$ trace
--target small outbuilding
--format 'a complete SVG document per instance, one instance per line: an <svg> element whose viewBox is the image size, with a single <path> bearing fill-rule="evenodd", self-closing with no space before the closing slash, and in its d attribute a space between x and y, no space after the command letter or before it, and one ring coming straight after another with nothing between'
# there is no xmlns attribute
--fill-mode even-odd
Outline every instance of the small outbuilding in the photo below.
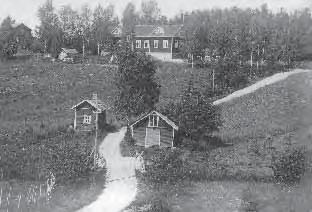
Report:
<svg viewBox="0 0 312 212"><path fill-rule="evenodd" d="M97 125L98 129L103 129L107 124L107 110L109 109L107 105L102 101L98 99L96 94L92 94L92 99L87 99L82 101L70 108L74 110L74 130L83 131L90 131L97 128L96 127Z"/></svg>
<svg viewBox="0 0 312 212"><path fill-rule="evenodd" d="M139 146L150 147L156 145L160 147L174 147L174 138L176 133L178 129L177 125L167 117L160 113L154 110L142 116L132 123L130 124L130 128L132 137L135 141L135 144Z"/></svg>
<svg viewBox="0 0 312 212"><path fill-rule="evenodd" d="M70 62L72 63L78 61L79 57L79 54L77 50L76 49L72 49L62 48L60 53L58 57L59 60L66 62Z"/></svg>

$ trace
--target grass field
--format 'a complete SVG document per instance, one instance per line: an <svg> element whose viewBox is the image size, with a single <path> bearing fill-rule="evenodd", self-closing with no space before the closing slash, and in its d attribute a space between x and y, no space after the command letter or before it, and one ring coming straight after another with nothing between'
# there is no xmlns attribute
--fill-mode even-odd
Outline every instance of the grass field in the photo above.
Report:
<svg viewBox="0 0 312 212"><path fill-rule="evenodd" d="M67 64L27 60L23 61L13 60L0 63L0 143L2 150L0 154L1 164L6 166L0 169L1 188L2 192L0 196L0 211L48 211L73 211L93 201L103 188L106 174L102 171L89 172L87 168L84 172L88 172L87 176L78 177L64 184L63 176L73 176L79 173L79 167L88 156L93 145L94 137L88 135L72 136L65 131L73 121L73 114L70 107L85 98L90 98L92 93L97 92L100 98L112 97L112 77L114 69L110 67L97 65ZM47 178L39 176L47 169L53 169L57 172L55 189L53 190L51 200L47 203L43 187L40 196L39 185L45 185ZM76 166L67 168L67 174L59 173L71 162L70 159ZM56 153L56 157L66 156L71 158L59 158L54 164L52 154ZM86 150L78 161L77 154L85 149ZM73 154L61 147L74 148ZM13 181L2 181L8 178ZM81 167L83 171L85 167Z"/></svg>
<svg viewBox="0 0 312 212"><path fill-rule="evenodd" d="M220 130L219 135L226 141L235 145L213 150L206 155L194 152L192 156L187 156L197 170L205 170L215 155L219 164L224 164L231 173L250 173L259 177L271 175L270 158L266 149L272 147L279 151L283 151L289 144L293 146L303 146L307 152L307 163L311 164L311 158L312 118L312 100L311 96L312 80L312 73L303 73L289 77L285 80L260 89L255 92L230 101L221 105L223 125ZM277 212L308 211L312 209L311 178L311 165L309 165L306 174L299 184L290 187L269 182L238 180L234 179L217 179L205 181L183 182L171 186L165 185L151 189L149 185L143 184L137 199L132 205L133 209L148 205L155 200L161 199L160 204L164 205L174 212L195 211L199 212L210 211L246 211Z"/></svg>
<svg viewBox="0 0 312 212"><path fill-rule="evenodd" d="M98 65L68 64L30 61L12 61L0 64L0 142L14 142L16 137L22 136L24 131L30 126L38 131L42 125L47 126L48 131L58 131L65 128L73 122L73 114L70 107L95 92L106 102L112 103L115 91L113 81L115 68ZM231 147L219 148L206 155L195 153L191 156L195 165L203 165L194 168L203 169L210 157L216 157L222 163L232 167L233 173L249 164L253 164L249 170L258 174L265 171L262 166L268 160L248 154L254 142L261 146L271 141L274 147L283 147L284 143L290 141L295 144L304 144L311 148L312 125L312 99L310 94L312 74L300 74L289 78L282 82L260 89L256 93L247 95L221 105L223 125L219 133L224 140L236 144ZM251 205L256 204L260 211L291 211L290 202L295 206L299 205L304 210L310 207L309 179L308 178L290 192L286 192L283 187L270 183L258 183L254 184L231 181L197 182L181 184L172 188L159 188L153 191L142 188L137 200L133 205L139 205L154 198L165 197L163 201L172 206L171 211L178 211L205 211L209 208L213 211L244 211L242 202L248 197ZM159 66L156 76L162 86L159 106L163 106L170 101L178 101L190 78L193 77L195 86L204 92L211 84L211 74L209 70L201 69L190 70L187 66L164 63ZM79 205L87 204L100 190L97 185L103 184L100 178L94 187L87 181L66 187L58 187L54 197L64 197L51 200L55 207L44 206L40 211L66 211ZM17 195L23 191L28 182L14 182L14 186ZM272 203L272 193L278 202L277 204ZM1 203L6 205L4 196ZM83 199L82 195L91 197ZM212 206L211 202L216 202Z"/></svg>

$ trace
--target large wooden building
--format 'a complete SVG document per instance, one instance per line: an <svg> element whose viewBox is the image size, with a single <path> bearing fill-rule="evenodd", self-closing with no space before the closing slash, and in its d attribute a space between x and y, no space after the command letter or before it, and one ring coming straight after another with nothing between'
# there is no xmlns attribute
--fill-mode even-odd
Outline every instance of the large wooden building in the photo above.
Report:
<svg viewBox="0 0 312 212"><path fill-rule="evenodd" d="M107 117L107 110L109 109L106 104L102 101L98 99L96 94L93 94L92 99L87 99L82 101L70 108L74 110L74 129L80 131L90 131L96 128L96 124L98 128L99 129L103 129L105 126L109 121Z"/></svg>
<svg viewBox="0 0 312 212"><path fill-rule="evenodd" d="M174 140L178 127L175 123L168 118L162 114L156 111L151 111L151 112L142 116L135 121L130 125L131 134L133 139L135 140L135 144L139 146L149 147L153 146L166 147L174 147Z"/></svg>
<svg viewBox="0 0 312 212"><path fill-rule="evenodd" d="M143 50L143 51L147 52L152 56L159 59L164 60L168 60L177 59L181 58L180 54L181 42L183 41L182 34L182 25L160 25L156 26L150 25L136 25L134 28L134 33L132 43L133 41L134 48Z"/></svg>
<svg viewBox="0 0 312 212"><path fill-rule="evenodd" d="M132 33L127 35L126 39L130 42L134 50L135 49L144 51L154 57L161 60L169 60L180 59L182 58L181 53L181 45L184 39L183 32L183 25L136 25L134 28ZM121 26L118 26L113 29L112 34L115 40L121 39L122 33Z"/></svg>

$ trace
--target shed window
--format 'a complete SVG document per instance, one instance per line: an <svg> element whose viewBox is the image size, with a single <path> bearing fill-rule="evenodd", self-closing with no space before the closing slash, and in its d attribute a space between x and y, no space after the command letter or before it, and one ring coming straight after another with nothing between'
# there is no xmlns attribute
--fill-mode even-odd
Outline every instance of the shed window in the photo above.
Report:
<svg viewBox="0 0 312 212"><path fill-rule="evenodd" d="M148 127L158 127L159 125L158 126L159 122L159 116L155 115L151 115L150 114L149 119Z"/></svg>
<svg viewBox="0 0 312 212"><path fill-rule="evenodd" d="M169 44L168 45L168 40L163 40L163 48L168 48Z"/></svg>
<svg viewBox="0 0 312 212"><path fill-rule="evenodd" d="M83 123L86 124L91 124L91 115L84 115L83 118Z"/></svg>
<svg viewBox="0 0 312 212"><path fill-rule="evenodd" d="M149 48L149 40L145 40L144 43L144 48Z"/></svg>
<svg viewBox="0 0 312 212"><path fill-rule="evenodd" d="M136 40L136 48L141 48L141 40Z"/></svg>

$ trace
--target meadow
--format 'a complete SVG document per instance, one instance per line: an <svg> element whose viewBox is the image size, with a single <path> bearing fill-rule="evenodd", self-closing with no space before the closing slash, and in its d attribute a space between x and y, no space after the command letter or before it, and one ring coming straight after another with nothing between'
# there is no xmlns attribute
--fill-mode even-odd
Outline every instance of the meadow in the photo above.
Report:
<svg viewBox="0 0 312 212"><path fill-rule="evenodd" d="M141 176L140 192L137 199L129 208L133 211L143 208L149 208L143 211L156 211L160 208L164 211L184 212L189 211L262 211L266 212L273 211L308 211L312 208L311 201L311 133L311 107L312 103L310 94L312 78L312 73L301 73L290 77L285 80L260 89L253 93L238 98L221 105L221 115L223 124L217 135L221 137L222 141L231 145L213 149L204 152L183 150L177 154L180 160L175 155L172 159L164 158L165 162L158 166L153 166L145 175ZM300 182L289 185L278 182L273 178L272 157L280 154L284 154L287 149L296 147L305 149L307 170ZM163 174L165 169L168 176ZM169 165L165 165L167 161Z"/></svg>
<svg viewBox="0 0 312 212"><path fill-rule="evenodd" d="M73 114L71 106L95 93L108 104L112 104L116 90L113 81L115 67L93 64L72 64L28 60L24 61L8 61L0 64L0 121L1 163L6 169L1 169L1 210L17 211L16 207L22 211L63 211L74 210L92 201L101 190L105 180L105 174L92 170L91 160L83 160L91 157L94 138L92 134L72 134L68 128L73 122ZM191 177L197 180L188 180L172 185L166 184L155 189L150 187L149 183L141 183L139 196L132 206L141 206L151 202L160 202L166 206L172 206L169 211L187 211L191 208L196 208L199 212L209 208L216 211L223 211L229 209L244 211L244 202L249 202L250 207L264 208L273 204L271 211L286 211L284 202L291 201L297 206L301 200L306 203L301 207L309 207L309 189L302 189L309 183L308 176L296 187L291 187L291 192L286 192L287 188L276 184L268 179L273 175L270 166L270 155L266 150L266 145L281 150L285 143L310 147L311 130L311 99L310 94L312 74L300 74L270 86L260 89L254 93L221 105L221 116L224 123L218 134L224 142L233 144L204 152L183 150L180 156L189 162L188 166L192 172ZM192 69L182 64L163 63L158 65L156 76L161 85L161 95L158 107L163 107L172 101L178 102L191 77L198 90L205 92L211 87L211 72L207 69ZM47 202L47 180L50 179L49 170L54 170L56 185L52 193L51 199ZM213 206L208 206L214 198L228 194L223 200L229 202L233 202L234 206L225 206L221 200ZM69 163L71 167L63 179L59 170L64 170ZM281 203L275 205L269 201L272 197L272 192ZM52 156L54 152L61 152L65 158ZM63 163L54 163L53 160L66 161ZM303 190L299 199L294 197ZM269 209L259 209L259 211L270 211ZM87 167L79 171L78 167Z"/></svg>
<svg viewBox="0 0 312 212"><path fill-rule="evenodd" d="M0 115L1 119L0 128L0 144L2 150L0 154L1 172L1 185L0 210L17 211L73 211L93 201L103 188L105 180L105 170L95 170L93 162L94 134L90 133L74 134L69 127L73 122L73 112L70 107L85 98L90 98L93 93L97 92L100 98L111 93L111 76L114 68L97 65L67 64L47 61L25 60L11 60L0 63ZM50 198L47 197L47 183L51 176L50 172L56 178L50 192ZM99 142L105 136L106 132L102 132L99 137Z"/></svg>

